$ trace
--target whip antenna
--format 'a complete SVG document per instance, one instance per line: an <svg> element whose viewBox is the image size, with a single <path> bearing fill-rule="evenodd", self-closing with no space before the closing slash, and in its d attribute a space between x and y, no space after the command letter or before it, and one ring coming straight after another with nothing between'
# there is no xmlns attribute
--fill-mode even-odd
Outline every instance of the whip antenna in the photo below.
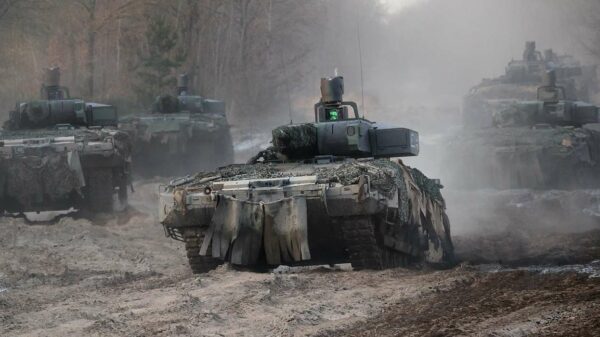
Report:
<svg viewBox="0 0 600 337"><path fill-rule="evenodd" d="M292 106L290 88L288 80L287 71L287 70L284 59L283 50L281 50L279 54L280 54L280 57L282 68L284 75L284 81L286 89L287 96L288 110L290 122L290 124L293 124Z"/></svg>
<svg viewBox="0 0 600 337"><path fill-rule="evenodd" d="M360 24L358 15L358 11L357 10L356 25L356 30L358 46L359 54L360 71L361 89L361 109L363 113L363 118L365 118L365 113L364 92L364 84L363 69L362 50L361 46L360 29Z"/></svg>

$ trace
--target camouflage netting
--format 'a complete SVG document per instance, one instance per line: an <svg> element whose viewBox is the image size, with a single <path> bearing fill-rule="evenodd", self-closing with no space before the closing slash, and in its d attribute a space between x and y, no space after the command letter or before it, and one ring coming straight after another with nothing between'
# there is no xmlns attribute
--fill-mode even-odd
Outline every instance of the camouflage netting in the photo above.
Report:
<svg viewBox="0 0 600 337"><path fill-rule="evenodd" d="M305 124L287 125L278 127L272 131L274 150L290 159L298 159L310 157L314 157L318 153L317 144L317 127L312 123L307 123Z"/></svg>
<svg viewBox="0 0 600 337"><path fill-rule="evenodd" d="M408 220L409 209L408 186L412 184L423 194L424 198L440 204L445 209L445 204L441 192L442 186L435 180L427 178L423 173L418 170L388 159L377 159L366 161L350 161L334 166L315 167L311 165L305 165L301 171L290 170L290 166L273 164L232 165L221 168L218 172L200 173L195 177L195 181L200 181L208 177L216 176L223 180L236 180L259 179L277 178L312 175L317 175L317 183L326 184L331 182L345 185L357 184L360 178L366 175L370 178L372 187L389 197L399 192L399 196L407 196L399 199L401 216L404 221Z"/></svg>
<svg viewBox="0 0 600 337"><path fill-rule="evenodd" d="M167 94L157 97L154 103L152 108L153 112L164 113L177 113L180 109L180 104L179 99L175 96Z"/></svg>
<svg viewBox="0 0 600 337"><path fill-rule="evenodd" d="M490 187L503 189L510 188L592 188L600 185L600 177L598 173L600 158L600 127L592 125L583 128L559 127L546 129L514 128L493 128L463 134L450 145L448 152L452 157L448 158L447 170L448 182L458 187L475 188L483 188Z"/></svg>
<svg viewBox="0 0 600 337"><path fill-rule="evenodd" d="M84 174L81 162L88 155L98 153L94 147L85 147L88 142L111 142L114 146L114 155L127 162L131 153L131 144L127 134L113 129L83 129L61 130L42 129L36 130L3 131L0 135L0 142L7 140L25 140L34 139L42 141L42 144L29 145L25 142L9 146L0 147L0 196L11 203L13 208L21 209L42 208L67 202L76 194L82 195L82 188L85 184ZM57 148L51 140L58 137L73 137L74 144L68 141L70 149ZM44 141L48 142L49 146L42 145ZM110 151L101 155L111 155ZM113 160L109 156L106 160Z"/></svg>
<svg viewBox="0 0 600 337"><path fill-rule="evenodd" d="M464 99L463 104L463 125L470 127L489 127L493 125L492 114L497 108L498 104L509 104L507 102L511 102L527 100L535 100L537 96L537 85L526 85L504 84L497 83L495 84L483 84L474 88Z"/></svg>
<svg viewBox="0 0 600 337"><path fill-rule="evenodd" d="M72 193L80 193L84 183L77 151L58 153L49 148L39 148L35 152L22 156L14 157L9 160L3 159L0 163L0 198L9 198L23 206L38 205L44 202L57 202L66 198Z"/></svg>

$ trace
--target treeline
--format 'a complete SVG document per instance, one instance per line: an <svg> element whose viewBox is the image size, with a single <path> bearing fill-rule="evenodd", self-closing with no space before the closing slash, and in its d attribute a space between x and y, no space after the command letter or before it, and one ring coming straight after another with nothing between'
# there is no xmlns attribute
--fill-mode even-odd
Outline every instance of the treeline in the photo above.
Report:
<svg viewBox="0 0 600 337"><path fill-rule="evenodd" d="M354 26L357 13L372 13L373 19L379 9L376 2L364 0L177 0L171 1L149 0L0 0L0 37L3 46L0 50L0 104L3 112L11 108L15 100L35 97L39 91L43 69L48 66L61 66L62 80L77 96L117 104L122 111L129 112L145 108L157 94L173 91L178 72L190 73L193 91L202 95L226 100L231 114L240 122L259 120L274 113L283 113L286 120L291 104L291 93L304 91L308 83L315 84L324 71L331 74L337 63L326 60L343 54L345 48L328 31Z"/></svg>

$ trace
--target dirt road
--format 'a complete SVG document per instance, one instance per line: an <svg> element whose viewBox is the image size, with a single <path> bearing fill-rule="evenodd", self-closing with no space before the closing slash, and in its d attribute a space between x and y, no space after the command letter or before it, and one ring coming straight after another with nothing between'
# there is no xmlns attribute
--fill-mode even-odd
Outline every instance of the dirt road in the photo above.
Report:
<svg viewBox="0 0 600 337"><path fill-rule="evenodd" d="M600 232L593 231L582 234L549 234L543 237L514 234L488 238L489 242L475 236L456 237L457 251L463 257L484 264L476 265L463 264L451 270L411 270L401 269L376 272L355 272L345 268L281 268L271 273L251 273L232 270L225 266L200 277L193 276L188 270L182 245L166 238L152 215L155 184L139 185L132 201L135 210L118 217L102 217L91 221L68 216L52 224L30 225L19 219L0 219L0 336L389 336L455 336L600 335L600 263L588 263L600 257ZM523 263L548 262L539 256L573 257L563 261L585 265L554 268L516 268ZM489 263L509 250L512 241L520 242L511 269ZM496 241L494 252L483 254L482 246Z"/></svg>

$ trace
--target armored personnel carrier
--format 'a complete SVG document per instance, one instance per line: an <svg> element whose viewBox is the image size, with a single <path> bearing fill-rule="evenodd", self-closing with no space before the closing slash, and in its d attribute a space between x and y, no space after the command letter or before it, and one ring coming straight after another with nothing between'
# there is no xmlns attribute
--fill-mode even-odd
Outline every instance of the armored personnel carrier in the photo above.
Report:
<svg viewBox="0 0 600 337"><path fill-rule="evenodd" d="M598 107L588 103L566 99L565 88L557 85L556 72L551 70L546 73L544 85L538 88L536 92L537 100L496 100L486 103L492 120L490 127L465 132L456 138L448 150L452 157L447 170L447 179L459 187L476 188L515 189L521 188L552 189L597 188L600 184L600 123Z"/></svg>
<svg viewBox="0 0 600 337"><path fill-rule="evenodd" d="M409 129L383 126L360 117L356 103L343 101L343 77L321 79L322 98L314 107L315 123L284 125L273 130L273 146L255 156L245 165L229 165L212 172L204 172L174 180L160 190L159 219L169 237L185 242L189 263L195 273L205 272L226 261L234 265L258 268L282 265L351 263L355 269L380 269L401 266L416 262L447 264L454 258L448 219L439 181L428 178L417 169L410 168L394 157L415 156L419 153L418 133Z"/></svg>
<svg viewBox="0 0 600 337"><path fill-rule="evenodd" d="M42 99L17 103L0 133L0 215L5 212L14 213L66 210L73 208L95 212L105 212L113 210L114 196L117 195L122 204L126 203L130 178L130 145L127 134L117 130L117 112L115 107L103 104L86 102L80 99L70 98L68 89L60 86L60 70L56 68L47 69L45 83L41 90Z"/></svg>
<svg viewBox="0 0 600 337"><path fill-rule="evenodd" d="M512 60L508 64L504 75L491 79L485 79L479 84L471 89L469 93L463 99L463 124L468 127L488 127L491 123L493 105L498 100L535 100L539 83L543 81L544 75L547 71L553 70L557 77L558 84L564 88L566 97L576 100L588 100L599 91L596 70L596 65L584 66L571 55L557 55L551 48L542 53L536 49L535 41L527 41L522 60Z"/></svg>
<svg viewBox="0 0 600 337"><path fill-rule="evenodd" d="M151 175L170 176L181 174L190 169L214 169L220 165L224 165L233 162L233 146L226 116L224 102L188 94L188 74L183 74L178 78L177 97L169 94L158 96L153 104L151 113L141 114L125 117L120 120L119 128L129 134L133 142L133 165L135 173L147 176Z"/></svg>

